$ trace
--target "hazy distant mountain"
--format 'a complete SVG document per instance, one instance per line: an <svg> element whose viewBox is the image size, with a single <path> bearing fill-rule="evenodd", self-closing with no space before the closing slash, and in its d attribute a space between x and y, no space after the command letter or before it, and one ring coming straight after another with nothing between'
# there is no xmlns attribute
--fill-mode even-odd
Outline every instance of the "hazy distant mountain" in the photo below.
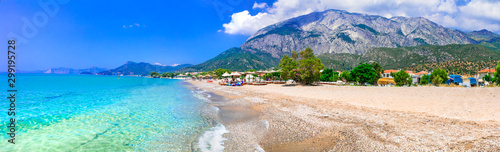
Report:
<svg viewBox="0 0 500 152"><path fill-rule="evenodd" d="M92 74L96 74L102 71L108 70L106 68L90 67L92 68L82 69L78 69L59 67L61 68L53 68L41 71L37 71L27 72L30 73L38 73L55 74L79 74L83 73Z"/></svg>
<svg viewBox="0 0 500 152"><path fill-rule="evenodd" d="M344 65L350 56L358 58L353 61L364 61L359 58L368 52L372 53L369 58L374 58L381 61L397 59L398 51L408 49L397 49L390 51L394 54L387 56L376 53L386 49L376 49L379 48L394 48L411 47L424 45L437 46L452 44L461 44L444 48L459 48L467 53L474 53L485 50L481 47L473 47L463 44L479 44L493 50L500 47L500 43L487 43L483 40L496 40L498 35L486 30L476 31L468 33L444 27L422 17L398 17L386 18L381 16L353 13L340 10L329 10L322 12L315 12L286 20L276 24L265 27L254 34L240 47L227 50L214 58L196 66L182 69L179 71L208 71L217 68L224 68L232 70L263 69L277 66L282 55L290 55L292 51L301 51L310 46L316 55L340 54L347 58L338 58L335 63ZM436 50L438 54L447 54L447 56L438 56L434 54L417 54L431 60L425 60L425 62L461 59L460 54L454 53L439 53L441 47L429 47ZM406 51L398 53L405 55ZM330 68L334 65L325 65ZM408 64L403 64L397 67L400 67ZM387 65L393 67L395 65Z"/></svg>
<svg viewBox="0 0 500 152"><path fill-rule="evenodd" d="M156 65L158 64L153 65L148 63L142 62L138 63L130 61L128 61L123 65L114 69L109 70L100 72L97 74L104 75L122 75L120 74L127 75L149 75L151 71L155 71L160 73L177 71L179 69L186 67L193 66L190 64L186 64L169 66L165 65Z"/></svg>

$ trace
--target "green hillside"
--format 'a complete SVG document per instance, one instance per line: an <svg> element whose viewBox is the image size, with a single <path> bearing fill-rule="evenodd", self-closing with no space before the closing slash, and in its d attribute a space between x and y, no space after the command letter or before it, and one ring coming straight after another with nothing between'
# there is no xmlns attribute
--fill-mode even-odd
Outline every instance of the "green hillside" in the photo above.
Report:
<svg viewBox="0 0 500 152"><path fill-rule="evenodd" d="M255 51L253 52L239 48L232 48L201 64L185 68L178 70L178 72L201 71L211 71L219 68L224 69L228 69L232 71L244 71L250 69L266 69L277 66L279 63L280 59L275 58L271 56L271 54L260 52L262 51Z"/></svg>
<svg viewBox="0 0 500 152"><path fill-rule="evenodd" d="M384 69L408 69L411 67L417 71L424 70L430 70L439 67L447 69L455 69L458 71L469 72L473 73L479 69L487 67L488 64L483 63L498 60L500 60L500 54L492 50L482 46L469 44L465 45L452 44L441 46L431 45L411 47L391 48L376 48L369 50L365 55L341 54L324 54L317 56L320 58L327 68L332 68L336 70L349 70L356 66L357 64L371 61L379 63ZM475 66L475 68L467 67L469 66Z"/></svg>

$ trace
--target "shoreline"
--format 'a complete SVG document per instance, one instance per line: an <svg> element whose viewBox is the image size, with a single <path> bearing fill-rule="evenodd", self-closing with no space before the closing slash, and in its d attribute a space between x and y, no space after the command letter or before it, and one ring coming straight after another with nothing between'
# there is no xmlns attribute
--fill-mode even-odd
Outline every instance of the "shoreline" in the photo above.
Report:
<svg viewBox="0 0 500 152"><path fill-rule="evenodd" d="M375 99L366 95L360 96L363 90L376 94L384 93L381 89L394 91L399 94L412 89L409 94L414 94L428 88L383 88L377 87L305 86L283 87L279 85L233 87L220 86L215 83L208 83L201 81L186 81L199 88L231 100L223 105L233 111L228 116L240 114L247 115L250 109L257 112L257 118L252 117L251 121L241 121L233 124L229 123L224 124L229 132L222 136L227 139L224 143L225 151L248 151L250 147L254 150L261 148L266 151L326 151L333 150L337 151L378 150L390 151L397 150L415 150L419 151L436 150L500 150L500 127L494 108L498 108L498 102L490 101L496 97L493 92L499 92L499 89L480 89L493 96L482 97L484 102L479 105L474 105L469 102L462 102L454 98L448 97L430 101L436 103L429 105L435 107L418 111L426 106L414 106L420 104L430 104L424 102L397 100L406 98L399 96L392 96L386 103L381 100L363 100L363 98ZM493 111L493 116L483 115L473 115L477 112L472 109L471 114L458 113L461 109L455 107L439 112L435 112L439 107L448 105L453 102L439 103L446 100L459 101L457 107L464 105L474 108L485 106L491 108L478 111L483 112ZM429 93L422 95L430 98L441 94L433 88ZM322 92L321 90L333 91L339 93L335 96L325 96L332 94ZM407 106L393 106L407 102ZM457 95L463 92L452 89ZM447 91L451 90L447 88L439 89ZM344 100L352 100L355 102L348 102ZM343 92L336 89L347 90ZM258 147L252 143L257 143ZM238 120L242 118L234 118Z"/></svg>

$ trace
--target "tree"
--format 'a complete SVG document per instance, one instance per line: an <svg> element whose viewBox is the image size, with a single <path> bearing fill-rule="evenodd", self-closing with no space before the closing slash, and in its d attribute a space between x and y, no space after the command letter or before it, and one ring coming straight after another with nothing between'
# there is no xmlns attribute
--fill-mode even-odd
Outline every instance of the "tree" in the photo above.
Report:
<svg viewBox="0 0 500 152"><path fill-rule="evenodd" d="M437 76L432 79L432 83L437 86L442 83L443 83L444 80L440 77Z"/></svg>
<svg viewBox="0 0 500 152"><path fill-rule="evenodd" d="M376 80L377 75L375 70L374 70L372 65L367 63L362 63L353 69L350 74L352 79L352 81L358 82L359 84L363 84L367 82L373 84L377 79Z"/></svg>
<svg viewBox="0 0 500 152"><path fill-rule="evenodd" d="M300 59L298 62L298 70L300 73L300 80L303 84L308 85L313 83L314 82L319 80L320 76L320 72L324 67L320 59L314 56L313 51L313 50L309 47L299 53Z"/></svg>
<svg viewBox="0 0 500 152"><path fill-rule="evenodd" d="M343 81L348 82L352 81L351 80L350 72L348 71L343 71L340 75L340 77Z"/></svg>
<svg viewBox="0 0 500 152"><path fill-rule="evenodd" d="M448 77L447 72L443 69L438 69L440 68L436 69L431 73L430 78L433 84L436 85L436 86L440 84L445 83ZM439 79L435 78L437 77L441 78ZM437 81L437 80L441 80L442 81Z"/></svg>
<svg viewBox="0 0 500 152"><path fill-rule="evenodd" d="M292 71L297 68L297 63L294 59L290 58L286 55L285 54L279 64L279 66L281 69L281 75L282 79L286 81L287 80L295 77L296 73L295 71Z"/></svg>
<svg viewBox="0 0 500 152"><path fill-rule="evenodd" d="M338 79L339 81L339 73L338 72L334 72L333 75L333 80L331 81L336 82Z"/></svg>
<svg viewBox="0 0 500 152"><path fill-rule="evenodd" d="M153 70L150 74L151 77L160 76L160 74L154 71Z"/></svg>
<svg viewBox="0 0 500 152"><path fill-rule="evenodd" d="M407 85L411 85L411 80L412 82L411 76L403 70L401 70L393 74L394 80L396 83L396 85L400 86Z"/></svg>
<svg viewBox="0 0 500 152"><path fill-rule="evenodd" d="M168 76L168 72L164 72L166 73L162 73L161 76L162 77L167 77Z"/></svg>
<svg viewBox="0 0 500 152"><path fill-rule="evenodd" d="M427 85L429 82L430 76L427 74L423 75L420 79L420 85Z"/></svg>
<svg viewBox="0 0 500 152"><path fill-rule="evenodd" d="M377 62L373 62L372 65L375 71L376 71L377 77L376 75L376 80L377 80L381 78L384 71L384 70ZM378 81L375 81L375 82L376 83Z"/></svg>
<svg viewBox="0 0 500 152"><path fill-rule="evenodd" d="M292 51L291 59L292 58L294 60L298 60L299 56L297 52L296 51Z"/></svg>
<svg viewBox="0 0 500 152"><path fill-rule="evenodd" d="M494 77L494 82L498 85L500 85L500 60L497 64L496 69L495 67L496 71L493 75Z"/></svg>
<svg viewBox="0 0 500 152"><path fill-rule="evenodd" d="M220 80L221 79L223 74L226 72L228 72L230 75L231 71L226 69L219 69L221 68L214 70L214 72L217 76Z"/></svg>
<svg viewBox="0 0 500 152"><path fill-rule="evenodd" d="M333 78L334 74L333 69L326 69L321 73L320 80L321 81L333 81Z"/></svg>
<svg viewBox="0 0 500 152"><path fill-rule="evenodd" d="M493 81L492 80L491 76L487 74L484 76L483 75L483 80L489 82Z"/></svg>

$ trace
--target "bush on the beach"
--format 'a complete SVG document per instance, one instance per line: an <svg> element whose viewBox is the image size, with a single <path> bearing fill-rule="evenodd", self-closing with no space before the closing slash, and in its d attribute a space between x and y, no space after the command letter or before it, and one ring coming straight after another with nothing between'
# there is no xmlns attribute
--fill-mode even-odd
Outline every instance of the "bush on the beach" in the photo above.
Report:
<svg viewBox="0 0 500 152"><path fill-rule="evenodd" d="M330 82L334 80L334 78L333 80L334 74L333 69L326 69L321 73L320 80L321 81L325 81L325 82L329 81Z"/></svg>
<svg viewBox="0 0 500 152"><path fill-rule="evenodd" d="M403 70L401 70L393 74L394 80L396 83L396 85L400 86L407 85L411 85L411 80L412 82L411 76Z"/></svg>
<svg viewBox="0 0 500 152"><path fill-rule="evenodd" d="M433 84L437 86L440 84L445 83L448 77L447 72L443 69L438 68L436 69L431 73L430 78ZM438 76L441 79L437 79ZM437 81L437 80L441 80L442 81Z"/></svg>
<svg viewBox="0 0 500 152"><path fill-rule="evenodd" d="M319 80L320 76L320 70L324 69L324 66L319 58L315 57L312 49L308 47L303 51L299 52L299 55L300 59L298 62L298 70L300 74L300 82L306 85L312 84L314 82Z"/></svg>
<svg viewBox="0 0 500 152"><path fill-rule="evenodd" d="M281 78L286 81L286 80L294 78L296 74L295 70L294 72L293 70L297 68L297 63L294 59L289 57L286 55L285 54L279 64L279 66L281 69ZM296 55L296 53L294 50L293 53L294 51Z"/></svg>
<svg viewBox="0 0 500 152"><path fill-rule="evenodd" d="M380 79L381 78L384 71L384 70L377 62L373 62L372 65L374 69L375 70L377 75L376 76L376 80ZM373 82L375 83L378 81Z"/></svg>
<svg viewBox="0 0 500 152"><path fill-rule="evenodd" d="M334 72L333 75L333 82L337 82L335 81L339 80L339 73L338 72Z"/></svg>
<svg viewBox="0 0 500 152"><path fill-rule="evenodd" d="M483 75L483 80L489 82L493 81L492 80L491 76L487 74L484 76Z"/></svg>
<svg viewBox="0 0 500 152"><path fill-rule="evenodd" d="M348 82L352 81L351 80L350 73L349 71L343 71L340 75L340 77L343 81Z"/></svg>
<svg viewBox="0 0 500 152"><path fill-rule="evenodd" d="M362 85L367 82L368 83L374 84L375 81L377 81L377 75L375 70L371 64L366 63L362 63L356 67L350 72L350 77L353 79L351 80L357 82Z"/></svg>
<svg viewBox="0 0 500 152"><path fill-rule="evenodd" d="M430 76L426 74L422 76L420 80L420 85L425 85L429 84L429 82Z"/></svg>
<svg viewBox="0 0 500 152"><path fill-rule="evenodd" d="M493 75L494 77L494 82L498 85L500 85L500 62L498 62L496 68L495 67L496 71Z"/></svg>
<svg viewBox="0 0 500 152"><path fill-rule="evenodd" d="M442 84L443 80L441 77L434 77L434 79L432 79L432 83L437 86L440 86L438 85Z"/></svg>

